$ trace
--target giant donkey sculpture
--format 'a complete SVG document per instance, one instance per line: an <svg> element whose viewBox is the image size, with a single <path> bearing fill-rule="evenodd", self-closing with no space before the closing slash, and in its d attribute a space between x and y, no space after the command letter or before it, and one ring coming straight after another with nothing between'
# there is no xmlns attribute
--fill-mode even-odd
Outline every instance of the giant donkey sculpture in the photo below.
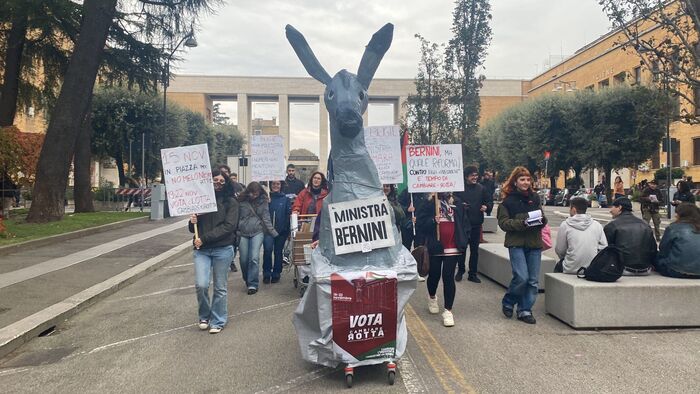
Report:
<svg viewBox="0 0 700 394"><path fill-rule="evenodd" d="M363 114L367 108L370 83L384 55L390 47L393 35L393 24L387 24L373 35L365 50L356 75L342 69L332 79L317 59L303 35L291 26L286 25L286 36L307 72L314 78L325 85L324 100L330 117L332 178L331 190L323 203L319 246L312 254L312 276L309 288L295 313L294 323L298 333L302 354L306 360L329 366L335 366L341 361L332 344L330 277L332 273L344 271L367 271L387 269L395 271L398 279L398 325L396 347L396 356L400 357L405 349L406 331L403 309L415 288L417 276L416 264L410 253L404 248L391 210L392 222L391 230L396 244L392 246L373 250L366 253L359 252L336 255L331 230L329 215L329 204L379 197L384 197L377 170L366 148L363 129Z"/></svg>

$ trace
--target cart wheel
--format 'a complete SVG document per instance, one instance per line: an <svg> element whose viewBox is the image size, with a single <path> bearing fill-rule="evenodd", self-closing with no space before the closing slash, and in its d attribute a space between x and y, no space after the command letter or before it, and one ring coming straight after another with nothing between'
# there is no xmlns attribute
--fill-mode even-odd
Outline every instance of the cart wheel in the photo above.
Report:
<svg viewBox="0 0 700 394"><path fill-rule="evenodd" d="M294 288L298 288L299 283L298 274L298 269L296 265L294 265L293 268L294 272L294 276L293 280Z"/></svg>
<svg viewBox="0 0 700 394"><path fill-rule="evenodd" d="M294 288L297 288L298 286L298 279L294 278L293 281Z"/></svg>
<svg viewBox="0 0 700 394"><path fill-rule="evenodd" d="M395 381L396 369L396 364L393 362L389 362L387 365L387 374L389 385L394 385Z"/></svg>
<svg viewBox="0 0 700 394"><path fill-rule="evenodd" d="M303 286L299 287L299 295L301 299L304 295L306 288L306 286Z"/></svg>
<svg viewBox="0 0 700 394"><path fill-rule="evenodd" d="M346 367L344 371L345 371L345 378L346 386L349 388L351 388L353 384L353 379L354 371L353 367Z"/></svg>

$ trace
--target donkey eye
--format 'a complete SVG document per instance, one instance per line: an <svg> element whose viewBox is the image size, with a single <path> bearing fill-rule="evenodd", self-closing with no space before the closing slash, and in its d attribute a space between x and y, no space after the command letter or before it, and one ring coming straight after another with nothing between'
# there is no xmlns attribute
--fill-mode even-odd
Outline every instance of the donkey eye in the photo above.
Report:
<svg viewBox="0 0 700 394"><path fill-rule="evenodd" d="M328 97L329 99L333 99L334 97L334 92L332 89L330 92L329 90Z"/></svg>
<svg viewBox="0 0 700 394"><path fill-rule="evenodd" d="M359 94L359 96L360 100L364 100L365 96L364 92L360 91Z"/></svg>

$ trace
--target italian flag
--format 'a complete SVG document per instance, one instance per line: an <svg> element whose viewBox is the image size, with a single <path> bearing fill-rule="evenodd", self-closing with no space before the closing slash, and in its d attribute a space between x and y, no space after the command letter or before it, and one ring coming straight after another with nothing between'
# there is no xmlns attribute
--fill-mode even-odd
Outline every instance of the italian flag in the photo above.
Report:
<svg viewBox="0 0 700 394"><path fill-rule="evenodd" d="M407 169L406 150L406 146L409 145L409 134L407 129L405 129L401 141L401 157L403 176L403 183L396 185L397 191L397 195L402 193L407 187Z"/></svg>

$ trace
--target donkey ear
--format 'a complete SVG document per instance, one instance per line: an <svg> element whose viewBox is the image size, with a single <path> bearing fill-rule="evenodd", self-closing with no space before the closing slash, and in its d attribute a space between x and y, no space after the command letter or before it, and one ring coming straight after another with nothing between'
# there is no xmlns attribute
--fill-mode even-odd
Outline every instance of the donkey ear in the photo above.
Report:
<svg viewBox="0 0 700 394"><path fill-rule="evenodd" d="M357 73L358 79L365 89L368 89L376 71L384 55L389 48L391 44L393 36L393 24L388 23L373 35L365 50Z"/></svg>
<svg viewBox="0 0 700 394"><path fill-rule="evenodd" d="M312 77L325 85L329 85L331 78L317 59L304 37L300 32L290 25L287 25L285 29L287 38L306 70Z"/></svg>

